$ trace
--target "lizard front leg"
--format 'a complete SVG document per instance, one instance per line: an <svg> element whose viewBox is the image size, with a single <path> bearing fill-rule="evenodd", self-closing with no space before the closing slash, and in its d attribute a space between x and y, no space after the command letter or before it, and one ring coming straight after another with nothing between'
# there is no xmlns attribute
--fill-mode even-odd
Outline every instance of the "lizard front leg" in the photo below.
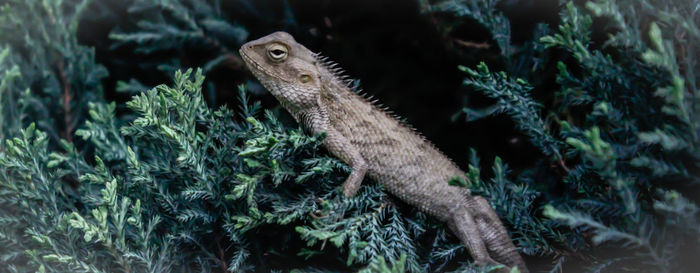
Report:
<svg viewBox="0 0 700 273"><path fill-rule="evenodd" d="M346 180L343 185L343 192L346 197L351 197L355 195L359 188L363 180L368 168L366 161L362 156L357 148L341 133L330 125L328 121L327 115L322 108L318 108L301 113L298 119L309 128L312 132L317 133L325 132L326 136L322 143L329 152L340 159L351 167L352 171Z"/></svg>
<svg viewBox="0 0 700 273"><path fill-rule="evenodd" d="M339 132L331 127L326 132L326 137L324 140L324 145L329 151L351 167L352 171L346 180L343 185L343 192L346 197L351 197L355 195L361 184L367 171L367 164L365 160L361 155L358 149L352 145L348 139Z"/></svg>

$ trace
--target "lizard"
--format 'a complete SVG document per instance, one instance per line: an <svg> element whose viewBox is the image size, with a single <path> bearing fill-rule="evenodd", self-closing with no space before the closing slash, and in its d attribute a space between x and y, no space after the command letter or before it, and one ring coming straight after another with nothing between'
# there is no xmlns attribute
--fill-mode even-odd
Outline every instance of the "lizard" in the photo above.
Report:
<svg viewBox="0 0 700 273"><path fill-rule="evenodd" d="M352 171L342 185L343 195L349 198L355 195L366 176L381 184L395 196L446 223L448 227L464 245L477 266L504 265L501 271L508 272L515 266L522 272L527 272L527 268L498 216L485 198L472 194L467 188L448 185L448 181L455 177L467 178L465 174L457 165L414 129L354 90L349 79L343 76L337 65L299 43L288 33L279 31L241 45L239 52L245 64L258 80L303 127L314 133L326 133L321 143L332 154L351 167Z"/></svg>

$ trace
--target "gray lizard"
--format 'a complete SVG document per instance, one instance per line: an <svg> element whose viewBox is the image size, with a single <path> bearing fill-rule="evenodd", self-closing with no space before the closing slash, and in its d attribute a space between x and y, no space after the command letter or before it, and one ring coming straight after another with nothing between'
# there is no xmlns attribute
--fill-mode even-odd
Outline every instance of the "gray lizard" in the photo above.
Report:
<svg viewBox="0 0 700 273"><path fill-rule="evenodd" d="M356 193L366 175L381 184L400 199L445 222L451 230L463 243L476 264L482 266L503 264L507 268L517 266L521 272L527 272L527 268L494 210L483 197L472 195L468 189L448 185L448 180L457 176L466 179L464 172L453 162L421 135L349 87L349 81L340 75L340 68L295 41L292 36L284 32L276 32L245 44L239 49L242 59L257 78L302 125L312 132L326 134L323 144L328 151L350 166L352 171L343 185L343 192L346 197L351 197Z"/></svg>

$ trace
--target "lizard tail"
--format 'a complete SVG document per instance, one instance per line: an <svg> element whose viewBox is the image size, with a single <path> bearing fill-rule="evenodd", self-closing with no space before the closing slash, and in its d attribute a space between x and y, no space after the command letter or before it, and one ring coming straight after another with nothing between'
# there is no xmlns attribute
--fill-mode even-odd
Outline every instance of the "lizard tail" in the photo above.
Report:
<svg viewBox="0 0 700 273"><path fill-rule="evenodd" d="M475 216L475 221L481 234L490 256L498 262L511 267L517 266L521 273L528 273L528 270L523 259L518 252L501 221L486 199L480 196L473 196L470 201L468 206L472 211Z"/></svg>

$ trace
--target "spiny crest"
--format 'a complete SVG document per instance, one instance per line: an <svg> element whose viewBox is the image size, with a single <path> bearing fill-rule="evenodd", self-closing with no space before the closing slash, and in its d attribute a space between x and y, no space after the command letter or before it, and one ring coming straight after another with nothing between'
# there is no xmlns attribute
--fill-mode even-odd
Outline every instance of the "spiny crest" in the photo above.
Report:
<svg viewBox="0 0 700 273"><path fill-rule="evenodd" d="M399 116L391 110L388 107L378 103L378 99L375 99L372 95L365 93L359 85L360 84L354 85L355 81L345 74L345 71L341 69L337 62L330 61L328 57L321 55L321 52L315 53L314 54L318 63L332 73L334 78L343 84L347 88L355 93L361 98L371 105L377 110L398 121L405 127L411 130L434 149L438 150L424 135L403 118ZM454 163L452 159L449 160Z"/></svg>
<svg viewBox="0 0 700 273"><path fill-rule="evenodd" d="M317 53L314 53L315 58L320 65L325 68L330 72L331 72L332 76L350 90L356 93L363 91L357 86L352 86L355 81L345 74L345 70L342 69L337 62L330 61L327 56L322 56L320 52Z"/></svg>

